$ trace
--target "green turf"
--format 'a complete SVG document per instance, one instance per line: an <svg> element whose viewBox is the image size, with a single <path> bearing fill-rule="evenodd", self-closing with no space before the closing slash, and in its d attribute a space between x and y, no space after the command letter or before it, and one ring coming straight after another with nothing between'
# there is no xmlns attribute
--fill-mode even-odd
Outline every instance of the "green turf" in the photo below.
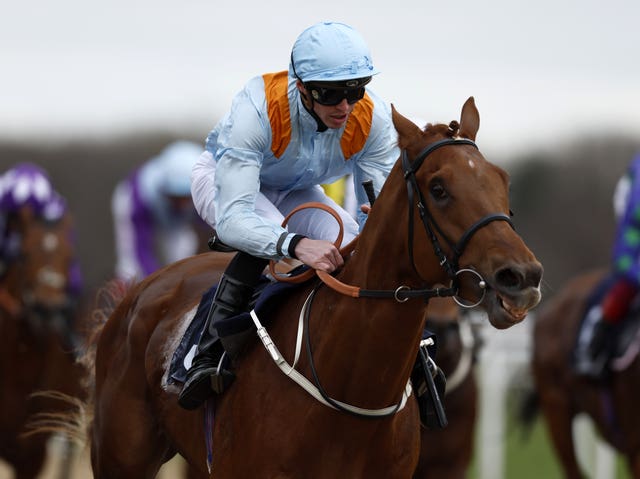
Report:
<svg viewBox="0 0 640 479"><path fill-rule="evenodd" d="M539 419L534 425L530 433L526 436L517 425L510 423L507 427L504 474L504 479L563 479L560 466L555 456L544 424ZM616 472L615 479L631 479L622 458L618 457L616 465ZM480 479L478 464L476 457L469 472L469 479Z"/></svg>

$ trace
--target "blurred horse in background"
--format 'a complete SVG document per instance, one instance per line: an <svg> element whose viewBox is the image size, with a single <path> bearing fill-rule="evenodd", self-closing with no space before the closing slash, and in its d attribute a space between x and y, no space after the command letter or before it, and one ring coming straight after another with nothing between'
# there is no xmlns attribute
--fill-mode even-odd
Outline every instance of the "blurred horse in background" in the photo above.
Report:
<svg viewBox="0 0 640 479"><path fill-rule="evenodd" d="M588 307L589 298L607 275L605 270L587 272L574 278L536 315L534 324L532 368L535 390L527 398L521 411L522 419L530 425L540 408L565 475L569 479L579 479L587 477L581 470L576 455L572 427L574 416L585 412L593 421L600 435L626 458L632 477L640 479L640 415L637 408L640 403L640 359L636 356L622 367L613 367L606 381L596 381L574 373L572 355L579 328Z"/></svg>
<svg viewBox="0 0 640 479"><path fill-rule="evenodd" d="M408 478L415 472L420 446L419 411L408 384L425 323L425 298L460 292L457 287L435 290L433 284L471 283L470 289L481 289L480 300L492 325L500 330L521 322L539 301L542 267L509 222L508 174L482 156L474 142L480 119L472 97L463 106L460 120L421 129L393 110L393 119L403 154L392 170L345 265L335 276L321 275L286 291L264 319L270 338L282 353L255 342L235 364L236 379L230 389L194 412L181 409L176 400L181 387L167 376L172 355L194 316L203 294L216 284L231 256L210 252L173 263L132 286L94 328L86 358L95 384L87 407L94 419L88 423L94 478L99 479L118 477L153 478L162 464L178 453L204 474L221 478L254 477L369 477ZM302 328L305 346L291 368L286 359L297 356L297 324Z"/></svg>
<svg viewBox="0 0 640 479"><path fill-rule="evenodd" d="M418 479L431 478L464 479L472 460L478 404L478 387L474 372L474 367L480 344L478 333L473 331L470 318L452 298L433 298L428 302L426 328L435 334L437 339L437 353L435 359L447 378L446 390L443 401L449 424L443 429L421 428L421 446L419 463L413 478Z"/></svg>
<svg viewBox="0 0 640 479"><path fill-rule="evenodd" d="M29 206L23 206L20 210L10 215L7 226L20 240L18 256L7 264L0 283L0 458L6 460L14 470L16 479L34 479L41 470L46 458L46 447L50 434L26 434L29 420L40 414L47 414L65 410L67 403L56 399L55 394L50 396L34 394L43 391L57 391L61 394L80 397L82 389L79 383L82 371L80 365L76 364L73 348L73 332L67 328L76 312L75 302L66 291L70 266L74 258L72 235L72 221L69 214L54 222L34 216ZM63 461L60 478L69 477L69 462Z"/></svg>

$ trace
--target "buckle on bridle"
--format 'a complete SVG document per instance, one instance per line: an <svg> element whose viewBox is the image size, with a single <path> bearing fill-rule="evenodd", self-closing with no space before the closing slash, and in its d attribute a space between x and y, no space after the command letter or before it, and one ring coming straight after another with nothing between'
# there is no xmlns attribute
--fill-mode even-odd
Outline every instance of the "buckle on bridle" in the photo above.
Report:
<svg viewBox="0 0 640 479"><path fill-rule="evenodd" d="M402 303L408 301L409 297L405 297L404 299L401 298L397 295L403 290L407 290L411 289L407 286L401 285L394 292L394 298L397 302Z"/></svg>

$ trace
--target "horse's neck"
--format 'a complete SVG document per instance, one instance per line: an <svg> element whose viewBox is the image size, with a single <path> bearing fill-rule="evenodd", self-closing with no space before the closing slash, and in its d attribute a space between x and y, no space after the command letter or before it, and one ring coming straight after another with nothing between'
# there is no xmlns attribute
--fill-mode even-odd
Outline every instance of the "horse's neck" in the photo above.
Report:
<svg viewBox="0 0 640 479"><path fill-rule="evenodd" d="M406 383L416 358L418 344L422 335L426 305L424 299L416 298L401 303L392 298L355 298L337 293L327 288L322 290L313 308L315 317L320 319L322 326L311 325L317 344L318 360L325 364L332 364L339 373L333 376L333 385L338 391L341 387L357 396L357 384L375 378L384 378L366 386L370 398L376 398L380 402L397 400L398 395ZM399 185L386 194L382 193L357 243L355 251L348 259L338 278L342 282L362 289L395 291L400 285L415 288L426 286L413 268L408 252L406 220L398 220L399 215L407 215L406 190Z"/></svg>
<svg viewBox="0 0 640 479"><path fill-rule="evenodd" d="M420 257L420 263L428 266L418 274L414 266L409 249L409 234L413 235L413 242L424 237L421 221L415 217L411 231L409 227L409 207L407 190L400 167L396 165L389 176L381 193L370 213L367 221L358 239L354 254L350 258L341 275L344 281L367 289L394 289L401 285L417 288L425 287L425 283L434 283L443 279L444 271L439 265L437 259L431 249L427 257ZM415 216L415 205L411 205L411 214ZM418 248L414 248L414 254L418 254ZM425 250L424 244L415 246L422 246L421 251Z"/></svg>

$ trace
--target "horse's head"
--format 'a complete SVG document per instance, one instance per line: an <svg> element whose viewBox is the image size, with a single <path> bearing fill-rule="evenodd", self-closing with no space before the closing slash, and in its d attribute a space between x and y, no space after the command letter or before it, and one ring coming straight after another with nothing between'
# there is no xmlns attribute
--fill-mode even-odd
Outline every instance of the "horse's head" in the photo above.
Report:
<svg viewBox="0 0 640 479"><path fill-rule="evenodd" d="M53 314L68 314L70 306L69 285L74 255L70 216L66 214L56 220L50 221L35 215L29 206L24 206L11 216L8 223L10 235L17 244L13 259L9 260L6 276L3 280L3 288L12 295L20 306L21 311L44 321L50 320Z"/></svg>
<svg viewBox="0 0 640 479"><path fill-rule="evenodd" d="M487 312L492 325L500 329L509 327L523 320L529 310L541 300L540 285L543 268L512 227L509 206L509 178L505 171L485 159L474 143L479 126L479 115L472 97L463 106L460 122L453 121L449 124L428 125L422 130L393 109L393 119L403 156L400 168L407 184L402 194L409 194L410 214L402 215L406 228L408 255L414 274L428 284L452 281L461 289L459 295L471 302L479 302Z"/></svg>

